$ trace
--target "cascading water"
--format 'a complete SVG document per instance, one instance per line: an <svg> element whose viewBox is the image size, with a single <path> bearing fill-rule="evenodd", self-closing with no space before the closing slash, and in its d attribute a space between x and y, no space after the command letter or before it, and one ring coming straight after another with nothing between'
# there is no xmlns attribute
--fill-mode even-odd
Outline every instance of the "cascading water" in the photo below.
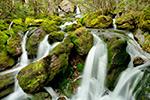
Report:
<svg viewBox="0 0 150 100"><path fill-rule="evenodd" d="M78 18L82 18L80 10L77 4L76 9L76 16L74 17Z"/></svg>
<svg viewBox="0 0 150 100"><path fill-rule="evenodd" d="M115 24L117 17L116 15L115 18L113 20L113 25L115 31L117 29L117 25Z"/></svg>
<svg viewBox="0 0 150 100"><path fill-rule="evenodd" d="M105 78L106 74L107 60L107 47L105 43L99 38L95 35L93 33L94 39L94 45L90 51L87 58L84 71L83 74L83 79L80 87L79 87L77 95L76 95L71 99L74 100L98 100L98 99L102 94L105 90Z"/></svg>

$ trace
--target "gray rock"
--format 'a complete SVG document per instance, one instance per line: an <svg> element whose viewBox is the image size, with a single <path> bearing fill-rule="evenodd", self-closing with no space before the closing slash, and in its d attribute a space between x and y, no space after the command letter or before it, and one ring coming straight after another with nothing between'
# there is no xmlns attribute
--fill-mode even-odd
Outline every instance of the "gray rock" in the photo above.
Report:
<svg viewBox="0 0 150 100"><path fill-rule="evenodd" d="M59 5L59 8L66 13L73 13L75 9L75 7L72 3L67 0L63 0Z"/></svg>

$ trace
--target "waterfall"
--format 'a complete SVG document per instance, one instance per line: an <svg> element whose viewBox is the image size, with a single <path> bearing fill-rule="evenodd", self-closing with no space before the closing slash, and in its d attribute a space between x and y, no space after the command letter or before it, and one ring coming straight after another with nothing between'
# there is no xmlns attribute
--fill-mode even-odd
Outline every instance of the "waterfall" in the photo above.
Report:
<svg viewBox="0 0 150 100"><path fill-rule="evenodd" d="M106 74L107 60L107 47L105 43L99 38L95 35L93 33L94 39L94 45L89 52L89 53L86 60L85 68L83 74L83 79L81 85L78 90L77 95L76 94L73 98L73 100L98 100L98 99L102 94L105 90L105 78Z"/></svg>
<svg viewBox="0 0 150 100"><path fill-rule="evenodd" d="M35 62L38 60L43 58L47 56L50 52L51 50L52 52L53 48L57 46L60 42L56 42L51 45L50 45L48 41L48 36L50 35L46 35L44 39L42 40L44 41L41 41L38 48L37 57L34 61Z"/></svg>
<svg viewBox="0 0 150 100"><path fill-rule="evenodd" d="M117 14L113 20L113 25L115 31L117 28L116 24L115 24L117 16Z"/></svg>
<svg viewBox="0 0 150 100"><path fill-rule="evenodd" d="M80 10L77 4L76 9L76 16L74 17L78 18L82 18Z"/></svg>

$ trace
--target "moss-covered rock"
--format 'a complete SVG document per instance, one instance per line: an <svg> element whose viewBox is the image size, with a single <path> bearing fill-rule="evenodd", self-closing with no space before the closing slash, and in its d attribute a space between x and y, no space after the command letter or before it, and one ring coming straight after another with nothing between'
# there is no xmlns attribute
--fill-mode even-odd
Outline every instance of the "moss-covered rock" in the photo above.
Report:
<svg viewBox="0 0 150 100"><path fill-rule="evenodd" d="M129 13L125 14L127 15L122 15L121 17L116 20L115 24L116 24L118 29L124 29L131 30L136 28L137 26L136 18L137 19L138 19L138 15L140 15L136 12L131 12Z"/></svg>
<svg viewBox="0 0 150 100"><path fill-rule="evenodd" d="M150 98L150 65L144 72L144 74L142 78L136 87L135 86L134 92L137 92L135 98L136 96L136 100L149 100Z"/></svg>
<svg viewBox="0 0 150 100"><path fill-rule="evenodd" d="M0 71L4 70L11 67L15 64L15 60L11 57L8 55L6 51L0 51Z"/></svg>
<svg viewBox="0 0 150 100"><path fill-rule="evenodd" d="M42 59L36 62L29 65L24 68L19 72L17 77L18 81L18 82L20 86L23 90L24 92L29 93L35 93L41 89L46 84L44 84L48 78L49 72L47 71L49 66L49 59L47 58L43 58L45 59Z"/></svg>
<svg viewBox="0 0 150 100"><path fill-rule="evenodd" d="M51 44L58 41L59 42L61 42L63 40L65 32L64 34L64 32L54 31L55 32L51 32L49 35L48 40L50 44Z"/></svg>
<svg viewBox="0 0 150 100"><path fill-rule="evenodd" d="M0 84L1 82L0 87L0 99L5 96L13 92L14 90L14 79L15 81L14 76L16 74L12 73L8 73L10 74L0 75Z"/></svg>
<svg viewBox="0 0 150 100"><path fill-rule="evenodd" d="M88 33L87 30L82 27L80 28L79 28L73 32L71 33L70 37L72 42L75 46L75 49L78 54L84 56L82 55L86 55L91 48L93 44L93 35Z"/></svg>
<svg viewBox="0 0 150 100"><path fill-rule="evenodd" d="M108 28L112 27L113 20L112 19L110 16L100 15L100 12L98 11L95 12L86 14L83 18L84 25L87 27L94 28L101 28L99 29L104 28Z"/></svg>
<svg viewBox="0 0 150 100"><path fill-rule="evenodd" d="M140 15L140 19L138 19L139 23L138 27L140 28L145 32L146 31L150 31L150 8L145 11Z"/></svg>
<svg viewBox="0 0 150 100"><path fill-rule="evenodd" d="M16 34L15 35L15 36L9 40L9 41L6 47L9 54L13 57L19 57L21 54L22 52L21 48L22 50L21 45L21 43L22 39L20 35Z"/></svg>
<svg viewBox="0 0 150 100"><path fill-rule="evenodd" d="M80 23L74 23L70 25L67 25L65 30L63 30L67 32L70 31L75 31L76 29L81 27L83 25Z"/></svg>
<svg viewBox="0 0 150 100"><path fill-rule="evenodd" d="M37 56L37 52L39 44L43 39L46 34L42 28L40 28L38 29L32 33L31 34L28 39L26 45L26 49L28 52L29 59L30 58L35 58Z"/></svg>
<svg viewBox="0 0 150 100"><path fill-rule="evenodd" d="M142 47L146 52L150 53L150 34L145 34L145 38L144 43L142 46Z"/></svg>

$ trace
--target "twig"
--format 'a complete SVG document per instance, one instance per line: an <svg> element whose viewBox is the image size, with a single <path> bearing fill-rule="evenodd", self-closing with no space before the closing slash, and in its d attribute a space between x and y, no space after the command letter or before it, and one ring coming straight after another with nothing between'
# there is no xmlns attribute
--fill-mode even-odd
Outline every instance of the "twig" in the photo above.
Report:
<svg viewBox="0 0 150 100"><path fill-rule="evenodd" d="M10 37L7 41L7 45L9 41L12 37L11 31L11 27L13 23L13 21L12 21L9 26L9 29Z"/></svg>

